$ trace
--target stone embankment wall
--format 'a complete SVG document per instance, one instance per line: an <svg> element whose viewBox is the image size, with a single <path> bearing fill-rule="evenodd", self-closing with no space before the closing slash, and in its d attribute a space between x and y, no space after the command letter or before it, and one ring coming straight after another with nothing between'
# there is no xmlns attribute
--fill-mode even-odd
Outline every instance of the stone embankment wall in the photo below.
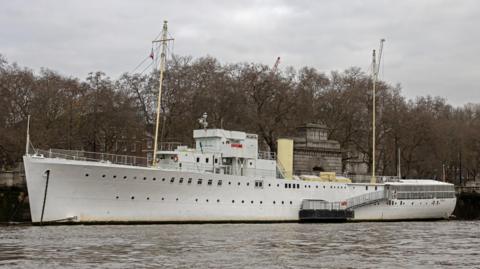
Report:
<svg viewBox="0 0 480 269"><path fill-rule="evenodd" d="M25 180L23 172L0 172L0 223L25 222L31 222L28 197Z"/></svg>

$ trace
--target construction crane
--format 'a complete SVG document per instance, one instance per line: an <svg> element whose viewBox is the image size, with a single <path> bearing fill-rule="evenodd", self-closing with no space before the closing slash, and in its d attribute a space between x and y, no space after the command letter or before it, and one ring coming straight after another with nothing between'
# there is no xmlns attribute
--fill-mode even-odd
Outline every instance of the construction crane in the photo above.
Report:
<svg viewBox="0 0 480 269"><path fill-rule="evenodd" d="M273 66L272 70L272 74L275 74L277 72L278 66L280 62L280 57L277 57L277 58Z"/></svg>

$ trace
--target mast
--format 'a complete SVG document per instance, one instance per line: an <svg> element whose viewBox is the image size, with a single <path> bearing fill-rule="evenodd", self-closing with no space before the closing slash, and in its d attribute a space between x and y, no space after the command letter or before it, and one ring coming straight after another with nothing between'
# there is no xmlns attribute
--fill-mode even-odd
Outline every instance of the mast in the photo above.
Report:
<svg viewBox="0 0 480 269"><path fill-rule="evenodd" d="M161 101L162 91L163 77L165 69L166 59L166 52L167 42L173 40L168 38L167 33L168 35L168 25L167 27L168 22L164 21L161 39L152 41L152 43L161 43L160 67L159 70L159 85L157 101L156 120L154 147L152 165L153 167L156 163L156 158L158 143L157 145L158 137L159 123L160 115Z"/></svg>
<svg viewBox="0 0 480 269"><path fill-rule="evenodd" d="M376 150L376 82L378 78L379 68L382 54L383 50L383 43L385 42L385 38L380 40L380 45L378 59L378 65L376 59L376 52L377 51L373 50L372 59L372 73L373 77L372 80L373 84L372 89L372 100L373 98L372 105L372 173L371 182L372 184L376 182L375 172L376 170L375 156Z"/></svg>
<svg viewBox="0 0 480 269"><path fill-rule="evenodd" d="M27 127L26 142L25 155L28 156L29 152L30 137L29 133L30 121L30 115L28 115L27 120Z"/></svg>

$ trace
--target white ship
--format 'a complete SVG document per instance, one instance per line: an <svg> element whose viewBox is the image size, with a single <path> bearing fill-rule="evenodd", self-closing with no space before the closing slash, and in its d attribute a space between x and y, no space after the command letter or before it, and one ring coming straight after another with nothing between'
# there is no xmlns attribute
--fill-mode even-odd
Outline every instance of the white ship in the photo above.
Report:
<svg viewBox="0 0 480 269"><path fill-rule="evenodd" d="M32 223L76 222L82 223L117 222L166 223L197 222L270 222L324 220L396 220L419 219L446 219L452 214L456 201L453 184L429 180L392 180L368 183L352 183L349 179L327 173L319 175L292 175L293 141L286 139L279 140L278 154L258 152L257 135L243 132L207 128L206 115L201 120L205 127L193 131L195 148L180 146L157 152L157 135L155 138L154 164L136 165L139 160L135 157L96 154L97 158L91 158L88 152L28 151L30 141L27 134L27 150L24 160ZM161 42L166 43L166 24ZM157 109L157 134L159 113ZM162 78L163 66L160 70Z"/></svg>

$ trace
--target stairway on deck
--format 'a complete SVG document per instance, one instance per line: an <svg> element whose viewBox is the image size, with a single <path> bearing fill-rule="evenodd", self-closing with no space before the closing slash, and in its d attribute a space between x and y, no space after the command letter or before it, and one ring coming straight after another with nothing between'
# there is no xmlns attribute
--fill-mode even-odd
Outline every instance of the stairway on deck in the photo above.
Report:
<svg viewBox="0 0 480 269"><path fill-rule="evenodd" d="M341 202L331 202L320 200L306 199L302 201L299 217L301 221L307 222L326 221L344 221L354 218L354 209L371 204L387 199L386 192L382 190L356 196Z"/></svg>

